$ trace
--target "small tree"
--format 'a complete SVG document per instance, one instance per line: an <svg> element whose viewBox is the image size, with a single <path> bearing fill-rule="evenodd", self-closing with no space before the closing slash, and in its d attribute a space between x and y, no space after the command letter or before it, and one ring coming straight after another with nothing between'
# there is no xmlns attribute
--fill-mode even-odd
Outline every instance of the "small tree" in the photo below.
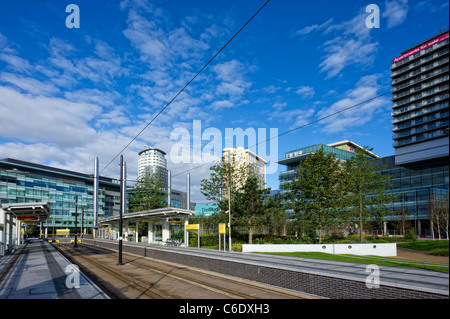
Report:
<svg viewBox="0 0 450 319"><path fill-rule="evenodd" d="M441 239L441 228L445 231L447 240L448 238L448 232L449 214L448 191L441 193L435 190L430 196L428 205L433 239L434 239L434 230L436 229L438 234L438 238Z"/></svg>
<svg viewBox="0 0 450 319"><path fill-rule="evenodd" d="M159 175L155 174L147 174L138 180L135 186L128 194L129 212L135 212L167 207L167 190ZM139 222L136 234L142 235L147 233L148 229L148 223L144 222Z"/></svg>
<svg viewBox="0 0 450 319"><path fill-rule="evenodd" d="M164 184L160 179L158 174L148 174L140 178L133 189L128 193L129 212L134 212L154 209L166 207L168 205L167 200L167 190Z"/></svg>
<svg viewBox="0 0 450 319"><path fill-rule="evenodd" d="M223 159L218 163L210 167L210 178L201 180L201 192L206 198L208 200L217 204L221 213L223 213L228 210L228 202L229 190L231 187L231 203L234 199L234 195L238 189L244 185L246 180L249 175L249 169L247 165L243 164L238 164L233 156L231 161L227 162Z"/></svg>
<svg viewBox="0 0 450 319"><path fill-rule="evenodd" d="M268 192L268 190L261 187L258 178L252 174L246 179L244 186L240 191L236 192L232 207L233 216L236 223L247 228L249 238L247 243L252 244L253 232L253 227L264 224L267 211L264 202L265 196Z"/></svg>
<svg viewBox="0 0 450 319"><path fill-rule="evenodd" d="M323 231L332 223L336 222L338 216L338 211L341 194L341 169L340 162L335 158L334 154L326 154L322 148L301 162L297 171L297 177L287 185L288 189L287 198L289 207L294 210L294 218L302 224L308 223L318 231L319 241L322 240Z"/></svg>
<svg viewBox="0 0 450 319"><path fill-rule="evenodd" d="M267 196L264 201L264 208L266 212L265 216L266 216L265 224L268 225L272 234L279 234L285 236L286 234L287 219L288 215L284 206L280 200L275 198L271 196Z"/></svg>
<svg viewBox="0 0 450 319"><path fill-rule="evenodd" d="M392 201L392 196L386 194L386 190L389 185L390 176L387 175L383 176L371 163L372 159L367 157L367 151L373 150L366 147L362 150L357 148L355 151L356 155L345 163L345 167L343 180L345 187L345 194L342 205L347 208L348 218L359 222L360 241L363 242L363 222L377 218L375 214L379 216L385 215L389 213L385 208L386 203Z"/></svg>

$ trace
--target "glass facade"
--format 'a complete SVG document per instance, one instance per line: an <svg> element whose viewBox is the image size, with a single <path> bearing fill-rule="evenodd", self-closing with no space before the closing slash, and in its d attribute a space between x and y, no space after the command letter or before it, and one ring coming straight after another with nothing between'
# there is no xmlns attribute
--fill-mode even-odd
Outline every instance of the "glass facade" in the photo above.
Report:
<svg viewBox="0 0 450 319"><path fill-rule="evenodd" d="M83 221L84 227L92 227L93 217L93 177L89 175L16 160L12 159L2 159L0 163L0 202L5 203L17 203L42 201L50 203L51 215L43 225L48 228L48 233L52 234L54 229L67 228L73 231L75 227L75 213L78 213L77 227L81 227L81 214L83 213ZM120 185L109 178L100 177L99 188L99 218L106 217L119 214Z"/></svg>
<svg viewBox="0 0 450 319"><path fill-rule="evenodd" d="M391 67L393 112L393 138L397 165L405 165L427 159L448 156L449 99L449 35L448 30L403 52L401 56L394 59Z"/></svg>
<svg viewBox="0 0 450 319"><path fill-rule="evenodd" d="M316 144L314 145L287 152L284 159L279 160L278 163L282 165L286 165L286 171L279 173L280 191L282 195L285 191L285 184L290 181L296 179L296 170L298 169L300 162L307 158L310 154L314 153L322 148L324 149L325 154L334 154L337 159L344 161L348 160L356 154L354 152L348 151L341 149L322 144Z"/></svg>
<svg viewBox="0 0 450 319"><path fill-rule="evenodd" d="M406 215L405 217L408 221L419 223L415 225L419 235L425 236L430 234L429 221L430 201L434 193L443 194L448 192L449 188L449 172L448 159L436 160L428 163L422 162L413 167L412 166L404 167L395 165L395 155L383 158L374 160L373 164L376 165L383 175L387 175L391 176L391 185L388 190L389 193L394 195L395 199L387 209L392 210L393 214L387 219L391 221L395 221L399 219L399 212L404 211Z"/></svg>

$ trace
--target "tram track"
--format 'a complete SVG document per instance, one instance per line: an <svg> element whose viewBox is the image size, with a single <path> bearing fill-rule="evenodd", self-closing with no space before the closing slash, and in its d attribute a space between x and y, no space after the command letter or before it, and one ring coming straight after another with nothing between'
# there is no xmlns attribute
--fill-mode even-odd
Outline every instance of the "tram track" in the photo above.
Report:
<svg viewBox="0 0 450 319"><path fill-rule="evenodd" d="M67 245L53 245L73 263L78 265L80 269L101 287L112 298L127 298L176 299L203 298L219 298L246 299L273 298L277 299L298 298L306 298L311 297L299 293L257 283L243 281L228 276L218 275L201 270L123 252L123 259L124 265L118 266L115 252L111 250L87 245L81 245L76 249Z"/></svg>
<svg viewBox="0 0 450 319"><path fill-rule="evenodd" d="M123 272L112 267L110 263L105 262L103 263L89 258L81 252L69 247L65 245L54 246L71 262L79 266L80 270L88 276L110 297L113 299L126 299L130 298L130 293L122 292L119 287L127 286L131 290L137 291L137 298L164 299L170 299L170 296L148 285L148 283L138 280Z"/></svg>

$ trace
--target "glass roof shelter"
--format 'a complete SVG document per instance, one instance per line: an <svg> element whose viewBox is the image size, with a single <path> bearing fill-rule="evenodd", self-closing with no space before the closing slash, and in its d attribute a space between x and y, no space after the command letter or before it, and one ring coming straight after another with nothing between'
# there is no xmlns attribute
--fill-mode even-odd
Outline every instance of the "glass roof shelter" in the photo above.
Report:
<svg viewBox="0 0 450 319"><path fill-rule="evenodd" d="M19 245L23 244L23 238L21 230L22 224L24 222L35 222L40 224L41 233L42 235L42 225L45 220L49 218L51 211L49 203L45 202L31 202L29 203L4 203L0 204L0 256L4 256L5 254L14 250Z"/></svg>
<svg viewBox="0 0 450 319"><path fill-rule="evenodd" d="M161 208L144 211L127 213L122 216L125 233L122 240L131 240L138 241L138 236L128 229L128 225L135 223L137 228L139 222L148 222L148 234L147 238L143 237L143 241L150 243L161 244L167 244L175 240L179 243L183 241L186 246L188 243L186 236L185 225L187 225L190 216L194 216L196 212L192 210L170 207ZM98 224L101 226L100 237L104 239L118 239L119 221L119 216L116 216L100 219Z"/></svg>

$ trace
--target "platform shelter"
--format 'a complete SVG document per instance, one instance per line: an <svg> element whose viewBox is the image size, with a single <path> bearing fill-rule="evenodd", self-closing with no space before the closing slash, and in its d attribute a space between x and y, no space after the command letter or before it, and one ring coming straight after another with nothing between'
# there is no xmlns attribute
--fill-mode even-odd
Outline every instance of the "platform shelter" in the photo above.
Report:
<svg viewBox="0 0 450 319"><path fill-rule="evenodd" d="M124 214L122 217L123 227L123 240L134 241L138 242L138 235L131 230L130 224L133 228L138 229L138 222L148 222L148 236L142 238L144 242L158 244L166 244L173 241L184 242L185 246L188 242L185 227L188 223L189 217L195 215L196 211L171 207L162 208ZM119 215L106 218L99 219L100 233L100 237L104 239L114 239L118 240L119 224Z"/></svg>
<svg viewBox="0 0 450 319"><path fill-rule="evenodd" d="M22 228L25 223L38 223L40 227L40 234L42 234L42 230L43 222L50 217L51 211L49 203L45 202L31 202L27 203L0 203L0 257L15 249L19 245L23 244L24 238L22 234Z"/></svg>

